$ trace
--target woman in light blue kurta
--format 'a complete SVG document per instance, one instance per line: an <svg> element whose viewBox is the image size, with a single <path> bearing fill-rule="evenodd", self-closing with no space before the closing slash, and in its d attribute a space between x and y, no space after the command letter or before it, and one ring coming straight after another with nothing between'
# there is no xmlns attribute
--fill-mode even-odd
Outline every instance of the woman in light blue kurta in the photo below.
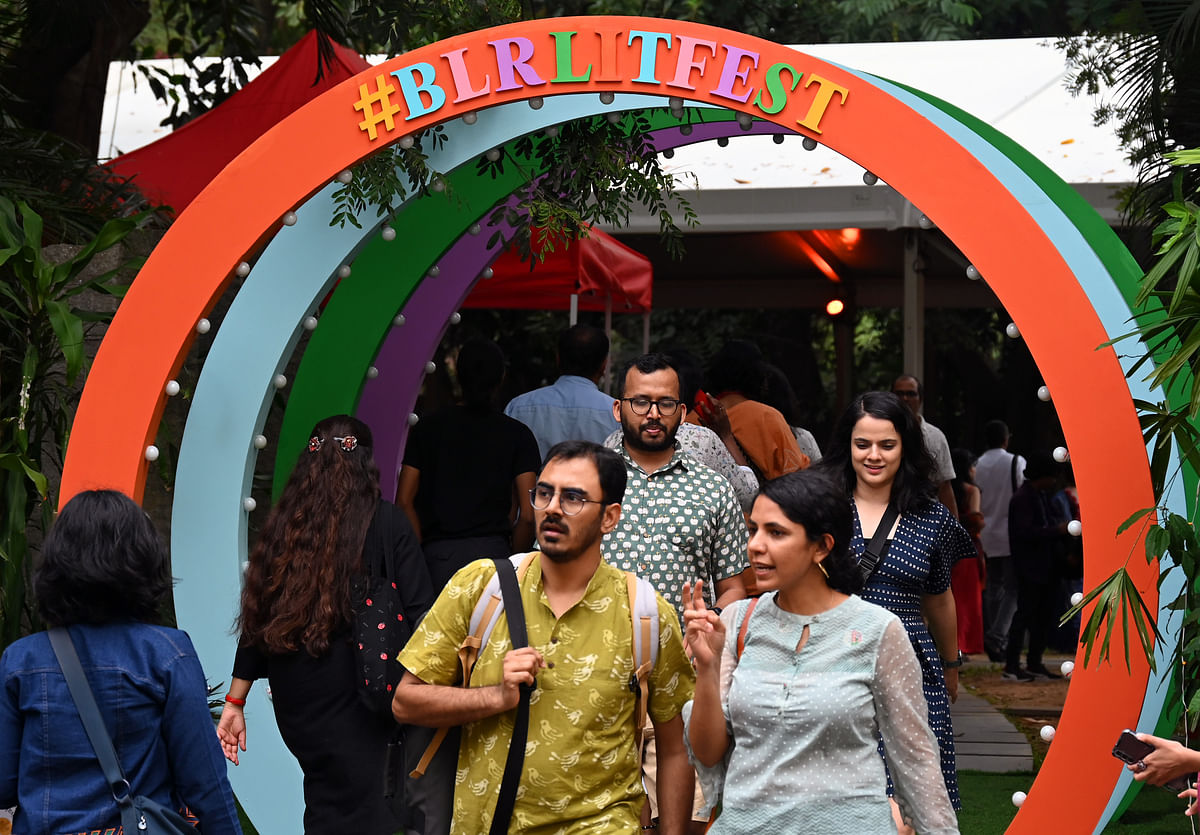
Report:
<svg viewBox="0 0 1200 835"><path fill-rule="evenodd" d="M719 615L705 607L700 589L684 587L686 638L697 668L695 699L684 711L689 751L709 803L721 801L722 811L711 831L715 835L735 833L880 835L897 831L886 791L887 779L877 740L883 736L901 815L924 835L959 832L939 766L938 746L928 725L920 668L902 622L886 610L852 595L863 581L848 551L852 528L849 506L827 480L813 471L801 471L766 483L751 513L749 559L759 588L767 591L758 601L741 601Z"/></svg>

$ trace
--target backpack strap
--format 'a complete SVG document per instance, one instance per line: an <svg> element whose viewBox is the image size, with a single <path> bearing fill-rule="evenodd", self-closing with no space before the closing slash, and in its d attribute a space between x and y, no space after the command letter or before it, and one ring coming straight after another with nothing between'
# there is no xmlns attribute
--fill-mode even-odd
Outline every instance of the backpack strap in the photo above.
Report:
<svg viewBox="0 0 1200 835"><path fill-rule="evenodd" d="M760 598L756 597L750 599L737 634L736 653L736 657L740 660L744 651L751 615Z"/></svg>
<svg viewBox="0 0 1200 835"><path fill-rule="evenodd" d="M532 684L520 684L518 703L501 783L489 835L506 835L509 829L523 765L528 733L531 694L536 685L536 681ZM513 562L497 558L496 566L513 649L528 647L528 639L520 583Z"/></svg>
<svg viewBox="0 0 1200 835"><path fill-rule="evenodd" d="M498 570L485 586L478 599L469 623L469 633L462 641L457 651L459 661L461 686L468 687L476 663L483 646L487 644L494 626L504 611L504 602ZM410 777L417 778L422 777L449 731L450 727L442 727L437 730L417 765L410 773ZM537 553L532 551L526 554L517 554L509 558L516 570L518 583L523 580Z"/></svg>
<svg viewBox="0 0 1200 835"><path fill-rule="evenodd" d="M631 572L625 572L631 619L631 647L633 654L633 670L628 684L635 697L634 720L635 749L641 766L643 733L648 711L648 678L657 659L658 650L659 624L656 594L649 581Z"/></svg>

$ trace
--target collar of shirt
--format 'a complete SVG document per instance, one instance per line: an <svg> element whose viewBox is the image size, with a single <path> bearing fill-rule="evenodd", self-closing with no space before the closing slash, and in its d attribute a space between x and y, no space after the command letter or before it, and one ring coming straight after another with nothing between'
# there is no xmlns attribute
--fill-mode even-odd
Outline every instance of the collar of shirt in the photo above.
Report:
<svg viewBox="0 0 1200 835"><path fill-rule="evenodd" d="M669 462L651 473L646 473L647 477L666 472L686 472L688 468L688 457L683 451L677 437L674 443L674 454ZM623 437L619 444L618 450L626 463L627 467L632 467L644 473L644 469L632 459L626 448Z"/></svg>
<svg viewBox="0 0 1200 835"><path fill-rule="evenodd" d="M585 387L594 390L598 390L598 386L591 379L577 375L563 374L558 377L554 384L556 386L566 386Z"/></svg>

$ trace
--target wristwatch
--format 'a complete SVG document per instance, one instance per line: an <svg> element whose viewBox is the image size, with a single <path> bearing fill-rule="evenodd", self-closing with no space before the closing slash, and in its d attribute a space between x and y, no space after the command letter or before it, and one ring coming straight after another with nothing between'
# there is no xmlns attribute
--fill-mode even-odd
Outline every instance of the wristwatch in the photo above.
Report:
<svg viewBox="0 0 1200 835"><path fill-rule="evenodd" d="M944 669L950 669L962 667L964 663L963 655L960 651L957 657L953 660L948 660L942 659L942 665Z"/></svg>

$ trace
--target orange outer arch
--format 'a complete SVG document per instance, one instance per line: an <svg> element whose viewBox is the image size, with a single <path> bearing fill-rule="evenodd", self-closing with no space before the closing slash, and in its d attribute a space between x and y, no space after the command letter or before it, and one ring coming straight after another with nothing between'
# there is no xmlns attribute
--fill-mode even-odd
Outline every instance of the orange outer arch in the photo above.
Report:
<svg viewBox="0 0 1200 835"><path fill-rule="evenodd" d="M987 168L940 129L896 99L842 69L780 45L699 24L640 18L591 17L532 21L471 33L397 57L335 87L277 125L227 166L180 216L153 252L123 302L99 350L78 409L62 481L62 501L84 488L113 487L141 499L147 468L143 452L154 437L164 404L164 384L176 374L195 334L194 328L220 295L238 262L250 256L287 213L328 183L336 173L401 136L484 107L552 94L600 91L674 95L750 113L811 136L863 165L915 202L973 261L1018 324L1053 394L1072 454L1088 532L1087 584L1091 587L1126 560L1150 606L1156 606L1155 567L1144 565L1137 532L1113 533L1130 510L1153 502L1144 444L1122 371L1111 348L1095 348L1110 338L1066 262L1026 211ZM449 67L442 55L464 47L474 57L489 51L488 41L501 37L528 37L537 49L530 64L544 80L555 77L553 32L577 31L573 65L601 64L598 32L620 39L632 29L667 32L759 53L761 59L748 81L757 88L767 67L782 62L847 88L846 102L829 105L818 136L797 125L812 101L813 90L798 87L784 110L774 116L711 94L715 83L694 73L695 92L633 82L639 70L635 54L622 48L617 80L561 83L494 93L456 105L451 94L441 109L409 121L373 143L358 127L358 85L419 61L433 64L448 87ZM1110 663L1077 670L1055 744L1011 831L1040 831L1051 826L1089 832L1101 815L1120 769L1107 750L1121 729L1135 723L1150 670L1140 656L1131 660L1131 672ZM674 55L659 47L657 79L668 82L674 75ZM720 62L711 60L707 78L715 78Z"/></svg>

